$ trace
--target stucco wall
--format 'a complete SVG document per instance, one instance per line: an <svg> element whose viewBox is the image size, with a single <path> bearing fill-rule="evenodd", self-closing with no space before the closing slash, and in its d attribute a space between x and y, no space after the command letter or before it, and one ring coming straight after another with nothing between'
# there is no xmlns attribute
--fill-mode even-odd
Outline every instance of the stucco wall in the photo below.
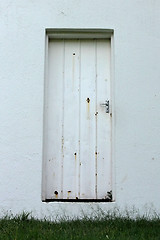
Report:
<svg viewBox="0 0 160 240"><path fill-rule="evenodd" d="M6 211L18 213L24 210L31 212L35 215L41 217L45 215L50 217L58 214L77 215L81 214L81 209L91 212L99 206L106 210L116 206L123 207L135 207L143 211L147 207L160 208L160 194L159 187L160 177L159 173L160 163L160 72L159 64L160 60L160 2L156 0L131 0L127 1L95 0L82 1L72 0L67 1L49 0L42 1L24 0L11 1L7 0L0 3L0 64L1 68L0 81L0 158L0 204L1 214ZM45 28L97 28L114 29L114 79L113 83L114 111L114 134L113 143L114 149L113 156L115 203L105 203L101 204L95 203L88 204L78 203L53 203L47 204L41 202L42 151L44 76Z"/></svg>

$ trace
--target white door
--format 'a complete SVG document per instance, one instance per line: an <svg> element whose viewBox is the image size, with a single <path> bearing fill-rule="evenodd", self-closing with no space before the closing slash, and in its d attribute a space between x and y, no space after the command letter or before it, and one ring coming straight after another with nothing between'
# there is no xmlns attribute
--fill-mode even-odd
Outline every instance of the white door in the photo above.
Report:
<svg viewBox="0 0 160 240"><path fill-rule="evenodd" d="M111 193L112 188L111 183L111 110L108 111L106 101L111 102L110 95L110 53L111 47L109 39L72 39L74 40L66 39L62 40L50 40L48 48L48 73L46 87L45 122L44 135L45 179L45 200L104 200L108 201L112 200Z"/></svg>

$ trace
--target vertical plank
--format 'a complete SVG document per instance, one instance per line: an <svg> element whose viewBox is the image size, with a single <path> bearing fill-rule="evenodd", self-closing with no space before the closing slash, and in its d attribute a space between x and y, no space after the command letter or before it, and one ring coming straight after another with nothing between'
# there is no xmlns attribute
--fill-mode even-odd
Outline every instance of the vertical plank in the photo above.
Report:
<svg viewBox="0 0 160 240"><path fill-rule="evenodd" d="M63 87L63 41L57 40L53 40L49 42L48 59L48 82L46 91L47 97L47 105L45 111L46 120L45 133L45 151L47 170L46 168L47 174L47 192L46 190L47 195L46 198L52 199L50 198L56 199L61 198L61 147L62 125L61 127L62 119L62 111L63 91L62 93Z"/></svg>
<svg viewBox="0 0 160 240"><path fill-rule="evenodd" d="M81 41L79 38L79 131L78 146L79 155L78 158L78 164L77 171L78 169L77 174L78 172L77 176L78 190L78 200L80 197L80 190L81 182L80 177L81 157Z"/></svg>
<svg viewBox="0 0 160 240"><path fill-rule="evenodd" d="M79 153L78 149L79 127L79 47L78 40L65 40L65 66L64 89L64 150L63 173L63 198L68 199L74 199L78 197L78 163Z"/></svg>
<svg viewBox="0 0 160 240"><path fill-rule="evenodd" d="M97 186L98 180L98 171L97 173L98 167L97 151L97 125L98 121L97 117L98 119L97 104L97 76L98 78L97 71L97 38L95 41L95 109L96 107L95 112L95 197L97 200L98 194L97 196L98 190Z"/></svg>
<svg viewBox="0 0 160 240"><path fill-rule="evenodd" d="M81 137L80 142L81 140L80 151L81 156L80 163L80 198L83 199L90 199L88 198L94 199L95 197L95 139L95 108L96 110L95 101L95 46L95 42L92 40L81 40L81 95L80 100L81 98L81 104L80 108L81 108L80 118L81 126L80 124Z"/></svg>
<svg viewBox="0 0 160 240"><path fill-rule="evenodd" d="M111 189L111 117L110 113L106 113L106 107L99 105L107 100L110 100L110 63L111 59L110 58L111 49L110 40L97 40L97 176L98 174L97 183L97 194L98 199L106 198L107 196L107 192L112 190Z"/></svg>

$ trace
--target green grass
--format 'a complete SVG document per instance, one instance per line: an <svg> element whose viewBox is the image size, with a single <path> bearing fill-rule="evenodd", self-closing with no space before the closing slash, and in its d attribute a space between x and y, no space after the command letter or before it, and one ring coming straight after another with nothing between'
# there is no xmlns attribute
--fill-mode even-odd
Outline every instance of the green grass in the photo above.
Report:
<svg viewBox="0 0 160 240"><path fill-rule="evenodd" d="M101 219L96 218L95 220L87 218L80 220L76 220L68 221L62 220L59 222L52 222L45 220L37 220L31 217L27 214L23 213L22 215L14 217L5 217L0 220L0 239L7 240L21 240L25 239L33 240L31 239L46 240L55 239L59 240L63 239L92 240L98 239L123 240L153 240L160 240L160 220L158 217L154 219L150 220L143 218L138 218L134 220L129 217L122 218L122 217L105 216Z"/></svg>

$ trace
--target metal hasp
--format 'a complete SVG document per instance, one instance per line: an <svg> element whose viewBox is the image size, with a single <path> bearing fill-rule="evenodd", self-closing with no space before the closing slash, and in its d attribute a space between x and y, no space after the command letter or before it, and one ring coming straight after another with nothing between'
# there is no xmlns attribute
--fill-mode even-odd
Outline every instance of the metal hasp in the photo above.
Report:
<svg viewBox="0 0 160 240"><path fill-rule="evenodd" d="M102 103L99 105L104 106L106 107L106 113L109 113L109 100L106 100L105 103Z"/></svg>

